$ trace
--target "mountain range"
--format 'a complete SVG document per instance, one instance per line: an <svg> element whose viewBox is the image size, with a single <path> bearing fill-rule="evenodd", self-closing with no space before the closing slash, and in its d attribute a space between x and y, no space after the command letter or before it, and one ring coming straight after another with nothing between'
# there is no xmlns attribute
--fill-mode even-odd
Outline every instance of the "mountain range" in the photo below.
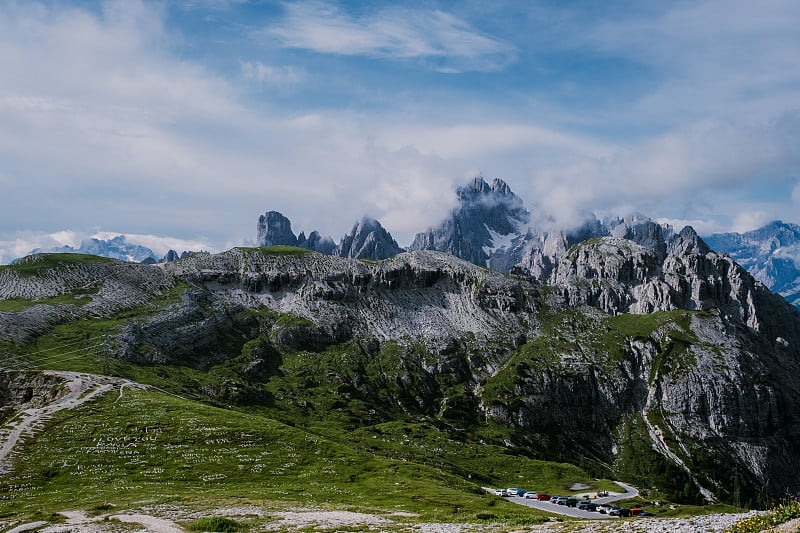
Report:
<svg viewBox="0 0 800 533"><path fill-rule="evenodd" d="M795 306L800 307L800 226L777 220L758 229L744 233L726 233L710 235L704 239L714 249L728 254L760 281L772 290L780 294Z"/></svg>
<svg viewBox="0 0 800 533"><path fill-rule="evenodd" d="M317 232L295 234L287 217L271 210L257 220L258 246L234 248L218 255L200 251L157 266L73 253L35 254L0 268L0 347L0 415L7 421L71 390L61 379L77 380L76 370L103 376L85 379L99 383L111 376L154 387L181 401L219 406L222 419L209 426L173 416L153 429L164 432L164 449L119 466L134 487L144 487L170 468L171 494L191 494L211 479L250 480L243 466L209 473L185 462L197 454L168 436L222 425L233 413L246 414L253 425L290 428L298 441L318 443L321 439L362 452L361 465L392 460L408 464L465 492L453 496L459 502L490 484L508 484L529 475L548 490L572 490L541 473L570 470L570 478L598 483L618 478L647 490L653 497L683 504L718 502L762 507L800 486L800 311L744 269L737 261L758 256L751 266L792 291L792 279L775 275L775 269L794 257L798 227L778 222L750 236L718 235L711 242L730 251L717 252L689 226L677 230L638 215L598 220L591 215L574 231L547 229L547 221L530 212L503 181L478 178L458 190L460 202L443 222L420 233L406 252L377 221L364 217L337 243ZM8 463L0 459L0 492L27 488L0 502L0 514L22 508L45 509L58 483L74 483L52 465L52 453L33 439ZM119 443L153 426L151 413L138 407L116 420L114 399L87 406L87 421L104 408L94 427L63 434L69 440L119 427ZM324 469L354 497L374 491L361 470L344 475L309 452L303 473ZM252 429L228 432L216 457L246 448L272 454L279 443L252 441ZM81 476L102 476L82 446L59 453L58 464L75 465ZM294 446L290 457L258 475L258 491L298 464ZM142 501L142 494L121 489L93 497L92 502ZM391 486L396 498L420 497L415 488ZM334 494L328 479L321 479L313 494ZM60 432L70 415L46 425L48 433ZM179 448L182 455L165 462L161 456ZM200 446L208 450L209 436L200 435Z"/></svg>
<svg viewBox="0 0 800 533"><path fill-rule="evenodd" d="M407 250L434 250L447 252L472 263L499 271L525 273L544 283L548 282L558 261L574 245L591 238L611 236L639 241L643 239L664 240L663 247L674 235L674 228L653 221L645 215L636 213L621 217L598 220L591 214L586 215L582 224L574 228L558 228L549 220L529 211L520 197L501 178L489 182L477 176L470 183L457 188L457 205L439 224L417 234L409 246L403 249L378 220L364 216L338 243L316 230L295 235L289 219L278 211L269 211L259 217L255 242L260 246L282 245L299 247L328 255L361 259L382 260ZM800 309L800 225L775 221L758 229L744 233L721 233L704 236L704 241L711 249L729 255L766 286ZM65 246L33 250L29 253L80 253L150 264L173 261L194 252L169 250L161 259L150 248L127 241L124 234L109 239L85 238L79 247Z"/></svg>
<svg viewBox="0 0 800 533"><path fill-rule="evenodd" d="M670 225L658 223L640 213L599 220L589 213L578 227L569 229L554 227L552 221L540 218L528 210L523 202L503 180L495 179L489 184L481 177L476 177L468 184L457 189L458 203L445 219L437 225L419 233L407 249L443 251L475 264L501 272L523 273L542 283L550 283L556 266L573 246L592 238L608 237L629 240L656 252L659 257L665 256L668 247L682 238ZM742 234L734 233L714 234L705 238L703 246L729 255L769 288L785 297L789 302L800 308L800 226L776 221L757 230ZM271 211L259 217L256 242L260 245L284 245L297 246L333 256L379 260L393 256L403 250L377 220L366 218L355 224L351 232L336 245L331 237L321 237L319 231L313 231L307 239L304 234L296 237L291 229L291 222L279 212Z"/></svg>
<svg viewBox="0 0 800 533"><path fill-rule="evenodd" d="M33 255L0 270L0 338L5 347L3 363L16 369L22 364L105 373L154 384L171 393L308 430L307 439L328 439L362 448L379 457L430 464L475 487L501 481L487 465L509 456L576 465L584 477L624 479L667 500L684 503L723 502L761 506L789 491L800 491L800 312L747 273L730 256L712 251L689 226L676 233L637 216L589 226L596 236L570 245L572 237L559 234L526 238L505 248L461 247L494 257L516 253L550 260L546 280L520 268L504 274L436 250L412 250L379 261L329 255L267 241L263 247L237 248L219 254L197 253L163 265L135 264L76 254ZM54 478L24 469L24 461L7 483L32 485L12 506L49 492ZM126 465L126 475L137 479L152 475L151 462ZM25 400L57 395L59 388L19 397L10 409L25 409ZM105 356L82 347L102 336ZM352 237L339 253L371 240ZM428 456L432 435L443 442ZM557 254L544 253L555 238ZM490 457L479 465L468 461L476 457ZM290 238L290 226L282 224L285 238ZM466 456L457 449L478 447ZM355 475L348 490L359 490Z"/></svg>

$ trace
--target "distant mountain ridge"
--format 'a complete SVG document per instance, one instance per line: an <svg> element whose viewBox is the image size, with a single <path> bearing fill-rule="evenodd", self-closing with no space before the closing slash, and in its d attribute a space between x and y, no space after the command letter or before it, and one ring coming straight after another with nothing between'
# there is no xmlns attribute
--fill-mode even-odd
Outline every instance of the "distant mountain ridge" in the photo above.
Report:
<svg viewBox="0 0 800 533"><path fill-rule="evenodd" d="M788 301L800 309L800 226L776 220L758 229L744 233L723 233L710 235L704 240L714 249L729 255L752 274L758 280L774 291L782 295Z"/></svg>
<svg viewBox="0 0 800 533"><path fill-rule="evenodd" d="M194 252L184 250L181 254L171 249L161 258L151 249L145 246L130 242L125 235L118 235L110 239L100 239L94 237L82 240L78 248L67 245L45 249L39 248L32 250L29 254L50 253L72 253L87 254L130 262L137 262L151 264L169 262L184 257Z"/></svg>

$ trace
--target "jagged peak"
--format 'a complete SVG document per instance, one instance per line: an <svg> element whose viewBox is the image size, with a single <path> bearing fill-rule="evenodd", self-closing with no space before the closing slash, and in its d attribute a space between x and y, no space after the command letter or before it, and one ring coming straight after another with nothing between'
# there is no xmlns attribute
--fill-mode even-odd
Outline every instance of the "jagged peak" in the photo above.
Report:
<svg viewBox="0 0 800 533"><path fill-rule="evenodd" d="M683 227L681 231L673 238L669 244L669 254L674 255L697 254L705 255L711 251L711 249L696 232L692 226L688 225Z"/></svg>
<svg viewBox="0 0 800 533"><path fill-rule="evenodd" d="M259 217L257 227L257 242L259 246L288 245L295 246L297 243L297 238L292 231L290 220L281 213L277 211L269 211Z"/></svg>
<svg viewBox="0 0 800 533"><path fill-rule="evenodd" d="M494 193L500 195L516 196L508 184L503 180L499 178L494 178L489 185L482 176L476 176L469 184L457 188L457 192L461 196L465 195L484 194L490 194Z"/></svg>
<svg viewBox="0 0 800 533"><path fill-rule="evenodd" d="M492 182L491 189L496 192L503 194L513 194L512 190L506 182L499 178L495 178Z"/></svg>
<svg viewBox="0 0 800 533"><path fill-rule="evenodd" d="M400 253L402 249L388 231L376 219L365 216L355 223L350 233L344 236L334 254L343 257L366 259L384 259Z"/></svg>

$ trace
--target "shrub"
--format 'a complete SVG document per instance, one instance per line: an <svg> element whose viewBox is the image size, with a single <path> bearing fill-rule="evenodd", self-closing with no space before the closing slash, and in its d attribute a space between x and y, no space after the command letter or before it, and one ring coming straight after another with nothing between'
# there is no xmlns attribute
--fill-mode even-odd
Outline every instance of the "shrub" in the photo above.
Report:
<svg viewBox="0 0 800 533"><path fill-rule="evenodd" d="M230 533L244 530L245 528L243 524L224 517L214 517L208 518L204 517L196 520L188 527L192 531L212 532L223 533Z"/></svg>

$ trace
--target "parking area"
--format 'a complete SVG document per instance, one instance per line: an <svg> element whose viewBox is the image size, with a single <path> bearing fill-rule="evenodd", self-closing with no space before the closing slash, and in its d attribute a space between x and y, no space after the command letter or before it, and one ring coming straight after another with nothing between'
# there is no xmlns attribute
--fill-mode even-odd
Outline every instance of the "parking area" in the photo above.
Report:
<svg viewBox="0 0 800 533"><path fill-rule="evenodd" d="M514 503L561 515L585 519L612 519L617 517L611 516L594 511L589 511L545 501L514 495L505 497L509 500ZM607 496L593 499L592 503L599 505L610 503L619 500L631 498L638 496L638 490L633 487L623 483L616 482L625 492L611 493ZM581 495L574 495L575 498L581 499ZM492 492L496 489L486 489Z"/></svg>

